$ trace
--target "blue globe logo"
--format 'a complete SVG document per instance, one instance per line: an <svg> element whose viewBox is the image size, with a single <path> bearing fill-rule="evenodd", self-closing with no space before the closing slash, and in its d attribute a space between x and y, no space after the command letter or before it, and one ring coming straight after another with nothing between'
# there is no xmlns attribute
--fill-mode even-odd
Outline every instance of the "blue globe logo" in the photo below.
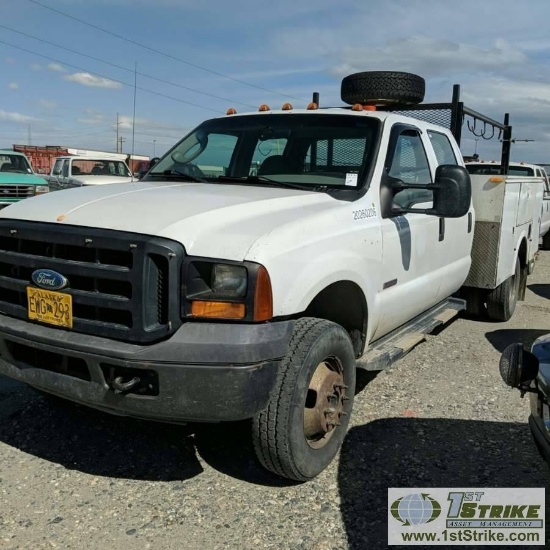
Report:
<svg viewBox="0 0 550 550"><path fill-rule="evenodd" d="M398 499L391 505L391 513L394 518L403 523L404 526L421 525L434 521L441 514L441 507L439 503L427 494L411 494Z"/></svg>

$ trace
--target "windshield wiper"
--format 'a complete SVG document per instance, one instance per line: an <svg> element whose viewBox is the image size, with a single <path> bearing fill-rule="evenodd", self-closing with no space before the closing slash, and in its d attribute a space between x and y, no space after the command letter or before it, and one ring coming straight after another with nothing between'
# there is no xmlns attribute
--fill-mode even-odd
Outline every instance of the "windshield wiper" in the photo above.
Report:
<svg viewBox="0 0 550 550"><path fill-rule="evenodd" d="M219 182L234 183L257 184L266 185L276 187L281 187L291 189L309 191L323 191L329 188L325 185L303 185L295 183L276 180L263 176L248 176L244 177L232 176L218 176L217 181Z"/></svg>
<svg viewBox="0 0 550 550"><path fill-rule="evenodd" d="M207 180L200 178L181 172L174 170L167 170L162 173L150 173L147 175L155 178L172 179L194 182L205 183L209 183Z"/></svg>

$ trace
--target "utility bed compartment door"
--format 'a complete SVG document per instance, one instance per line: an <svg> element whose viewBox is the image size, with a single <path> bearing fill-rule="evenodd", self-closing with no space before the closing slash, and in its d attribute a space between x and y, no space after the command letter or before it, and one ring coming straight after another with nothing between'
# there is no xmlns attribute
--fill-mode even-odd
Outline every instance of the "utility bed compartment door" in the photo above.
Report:
<svg viewBox="0 0 550 550"><path fill-rule="evenodd" d="M537 220L537 214L534 210L535 205L535 201L530 199L535 197L536 193L536 183L531 181L526 183L525 181L521 183L519 202L517 212L516 227L530 222L534 219Z"/></svg>

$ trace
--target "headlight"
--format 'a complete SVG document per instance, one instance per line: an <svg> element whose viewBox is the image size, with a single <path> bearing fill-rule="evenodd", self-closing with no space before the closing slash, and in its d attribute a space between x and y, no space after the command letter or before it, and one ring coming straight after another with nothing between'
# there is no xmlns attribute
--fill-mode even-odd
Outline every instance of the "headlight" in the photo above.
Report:
<svg viewBox="0 0 550 550"><path fill-rule="evenodd" d="M225 296L229 298L241 298L246 295L247 285L247 272L245 267L239 266L219 264L214 264L212 271L211 288L216 295Z"/></svg>
<svg viewBox="0 0 550 550"><path fill-rule="evenodd" d="M38 195L47 193L50 191L49 186L45 185L37 185L39 186L35 186L35 195Z"/></svg>
<svg viewBox="0 0 550 550"><path fill-rule="evenodd" d="M182 317L229 319L249 321L265 321L271 319L273 314L271 285L269 276L266 269L261 265L249 262L237 263L225 263L207 260L189 258L184 265L182 276Z"/></svg>

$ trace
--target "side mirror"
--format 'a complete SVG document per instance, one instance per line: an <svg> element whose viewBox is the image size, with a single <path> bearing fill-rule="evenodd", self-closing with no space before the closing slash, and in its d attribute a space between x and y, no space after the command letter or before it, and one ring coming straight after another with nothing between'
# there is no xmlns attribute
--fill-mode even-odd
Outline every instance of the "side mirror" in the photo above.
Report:
<svg viewBox="0 0 550 550"><path fill-rule="evenodd" d="M159 157L155 157L150 160L148 170L149 170L154 166L160 161L160 159Z"/></svg>
<svg viewBox="0 0 550 550"><path fill-rule="evenodd" d="M61 170L53 170L51 175L58 176L61 174Z"/></svg>
<svg viewBox="0 0 550 550"><path fill-rule="evenodd" d="M503 380L508 386L526 391L533 380L537 377L539 369L539 362L536 356L525 350L522 344L516 343L507 347L502 354L499 365L500 373Z"/></svg>
<svg viewBox="0 0 550 550"><path fill-rule="evenodd" d="M470 175L464 167L455 165L441 165L436 169L435 182L433 185L434 198L433 207L434 214L440 217L457 218L466 215L469 210L471 202L471 182Z"/></svg>
<svg viewBox="0 0 550 550"><path fill-rule="evenodd" d="M458 218L466 215L469 210L471 202L471 182L470 175L464 167L456 165L439 165L436 171L434 184L408 184L396 179L390 184L393 194L407 189L416 190L424 189L433 192L433 207L429 209L410 208L406 209L393 209L392 214L415 213L421 213L446 218Z"/></svg>

